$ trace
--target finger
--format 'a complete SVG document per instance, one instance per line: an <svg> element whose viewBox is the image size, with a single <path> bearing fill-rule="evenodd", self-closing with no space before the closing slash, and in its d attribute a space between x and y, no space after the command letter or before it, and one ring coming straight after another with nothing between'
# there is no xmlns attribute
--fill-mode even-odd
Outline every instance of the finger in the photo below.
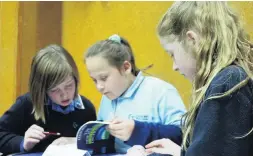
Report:
<svg viewBox="0 0 253 156"><path fill-rule="evenodd" d="M122 122L120 123L112 123L108 125L108 129L110 130L117 131L122 130L126 128Z"/></svg>
<svg viewBox="0 0 253 156"><path fill-rule="evenodd" d="M153 141L145 146L145 148L149 148L156 147L161 145L163 140L161 139L159 140L157 140Z"/></svg>
<svg viewBox="0 0 253 156"><path fill-rule="evenodd" d="M44 129L41 127L37 125L34 124L29 128L33 129L43 132L44 132Z"/></svg>
<svg viewBox="0 0 253 156"><path fill-rule="evenodd" d="M40 131L36 130L32 130L27 133L27 137L31 138L40 139L40 140L45 138L47 136Z"/></svg>
<svg viewBox="0 0 253 156"><path fill-rule="evenodd" d="M124 136L126 132L125 131L124 129L116 129L118 130L113 129L109 129L109 132L112 134L120 136Z"/></svg>
<svg viewBox="0 0 253 156"><path fill-rule="evenodd" d="M167 152L169 151L165 150L167 149L154 147L152 148L146 149L146 153L153 153L166 154L171 154Z"/></svg>
<svg viewBox="0 0 253 156"><path fill-rule="evenodd" d="M123 120L119 118L116 116L115 116L111 122L112 124L116 124L124 122L123 121Z"/></svg>
<svg viewBox="0 0 253 156"><path fill-rule="evenodd" d="M111 135L117 138L120 138L121 136L121 134L116 131L109 131Z"/></svg>
<svg viewBox="0 0 253 156"><path fill-rule="evenodd" d="M27 142L30 143L36 144L40 142L40 140L38 139L31 138L27 138Z"/></svg>
<svg viewBox="0 0 253 156"><path fill-rule="evenodd" d="M147 149L145 150L147 154L152 154L153 152L151 148L149 149Z"/></svg>

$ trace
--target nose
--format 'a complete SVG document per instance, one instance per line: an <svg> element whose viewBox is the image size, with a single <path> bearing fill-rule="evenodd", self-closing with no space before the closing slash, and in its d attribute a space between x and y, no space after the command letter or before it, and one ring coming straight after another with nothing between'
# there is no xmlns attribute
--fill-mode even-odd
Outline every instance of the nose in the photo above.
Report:
<svg viewBox="0 0 253 156"><path fill-rule="evenodd" d="M61 90L61 94L60 94L63 99L66 99L64 98L68 97L68 92L64 90Z"/></svg>
<svg viewBox="0 0 253 156"><path fill-rule="evenodd" d="M173 69L174 71L178 71L178 67L174 61L173 63Z"/></svg>
<svg viewBox="0 0 253 156"><path fill-rule="evenodd" d="M98 82L96 85L97 89L101 92L103 92L104 88L104 85Z"/></svg>

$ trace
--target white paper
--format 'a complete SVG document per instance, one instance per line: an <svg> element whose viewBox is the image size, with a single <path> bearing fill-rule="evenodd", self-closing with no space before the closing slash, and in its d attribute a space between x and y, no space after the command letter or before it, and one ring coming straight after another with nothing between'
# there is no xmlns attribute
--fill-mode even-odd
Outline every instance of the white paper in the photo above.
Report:
<svg viewBox="0 0 253 156"><path fill-rule="evenodd" d="M85 150L83 150L77 149L77 145L75 144L68 144L66 145L49 145L45 151L42 156L90 156L90 154Z"/></svg>

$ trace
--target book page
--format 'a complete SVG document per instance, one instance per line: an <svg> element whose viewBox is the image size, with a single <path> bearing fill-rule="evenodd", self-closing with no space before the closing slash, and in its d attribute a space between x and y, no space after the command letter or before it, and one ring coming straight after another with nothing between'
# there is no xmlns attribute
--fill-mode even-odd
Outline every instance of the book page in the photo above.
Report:
<svg viewBox="0 0 253 156"><path fill-rule="evenodd" d="M66 145L49 145L47 149L45 151L42 156L71 156L71 155L78 156L90 156L90 154L85 150L83 150L77 149L77 145L75 144L68 144Z"/></svg>
<svg viewBox="0 0 253 156"><path fill-rule="evenodd" d="M94 123L105 124L106 125L111 123L107 121L87 121L89 122L85 123L86 124Z"/></svg>

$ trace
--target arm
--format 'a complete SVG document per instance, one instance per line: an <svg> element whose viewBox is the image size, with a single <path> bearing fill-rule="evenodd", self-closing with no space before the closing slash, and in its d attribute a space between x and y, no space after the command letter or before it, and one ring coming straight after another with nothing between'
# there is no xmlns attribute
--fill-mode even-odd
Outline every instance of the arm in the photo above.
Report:
<svg viewBox="0 0 253 156"><path fill-rule="evenodd" d="M182 140L182 133L180 127L173 125L165 125L154 123L150 123L137 121L133 121L135 122L135 126L131 136L127 142L126 140L126 143L132 146L135 145L140 145L144 146L151 141L163 138L169 138L174 142L180 145Z"/></svg>
<svg viewBox="0 0 253 156"><path fill-rule="evenodd" d="M158 107L159 117L161 121L159 123L145 122L135 121L135 125L134 129L130 138L126 143L130 145L145 145L150 142L154 140L165 138L169 138L170 139L177 144L180 145L182 140L182 134L180 126L181 118L182 116L185 112L185 108L180 96L179 95L175 88L164 91L161 95L161 97L157 100L158 102Z"/></svg>
<svg viewBox="0 0 253 156"><path fill-rule="evenodd" d="M24 115L25 109L27 114L29 114L29 109L26 109L25 106L24 102L25 97L21 97L17 99L15 104L7 111L4 114L0 119L0 151L5 154L11 153L20 152L21 148L21 142L22 142L24 138L24 134L27 129L26 127L27 123L23 123L25 122L25 113Z"/></svg>

